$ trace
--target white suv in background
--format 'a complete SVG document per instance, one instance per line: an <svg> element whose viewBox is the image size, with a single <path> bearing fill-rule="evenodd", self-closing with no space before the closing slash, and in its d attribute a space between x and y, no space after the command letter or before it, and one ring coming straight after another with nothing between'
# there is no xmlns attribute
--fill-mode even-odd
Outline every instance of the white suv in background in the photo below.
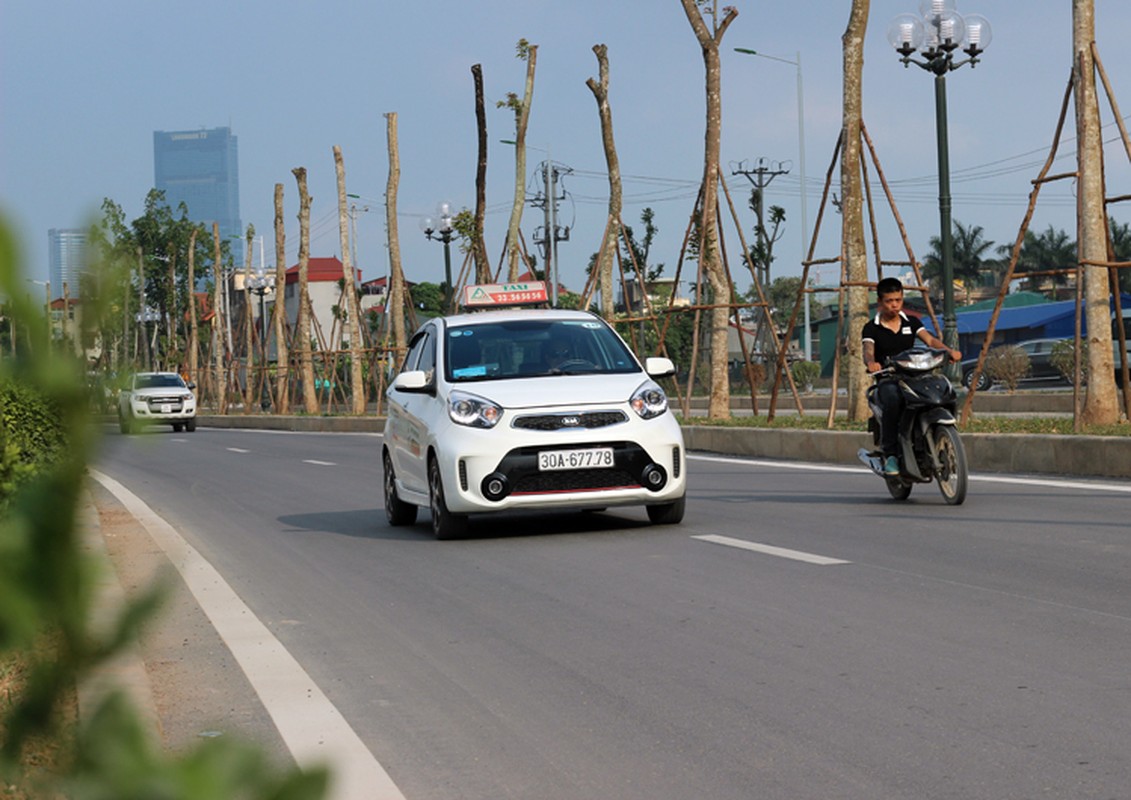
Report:
<svg viewBox="0 0 1131 800"><path fill-rule="evenodd" d="M183 429L192 432L196 430L196 399L192 391L196 387L193 382L186 383L176 372L139 372L132 377L129 386L120 392L118 400L118 416L120 431L125 434L135 431L141 424L171 424L176 433Z"/></svg>

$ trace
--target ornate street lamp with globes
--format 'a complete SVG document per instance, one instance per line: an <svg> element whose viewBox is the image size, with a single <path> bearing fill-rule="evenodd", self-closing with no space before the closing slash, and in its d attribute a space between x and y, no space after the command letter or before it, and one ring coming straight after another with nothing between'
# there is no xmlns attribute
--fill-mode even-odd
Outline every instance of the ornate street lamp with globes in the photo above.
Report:
<svg viewBox="0 0 1131 800"><path fill-rule="evenodd" d="M422 218L420 222L421 229L429 240L437 240L443 243L444 249L445 284L444 295L444 313L450 313L452 306L452 295L453 291L451 273L450 244L454 233L452 207L450 202L443 201L437 204L436 218L428 217Z"/></svg>
<svg viewBox="0 0 1131 800"><path fill-rule="evenodd" d="M934 74L935 94L940 226L944 318L943 323L943 340L951 349L959 349L953 290L953 250L945 78L948 73L968 64L973 68L991 41L992 32L988 20L979 14L959 15L954 0L920 0L920 15L909 13L898 15L889 26L887 37L906 68L913 64ZM952 379L958 376L958 364L950 364L946 370ZM967 57L956 61L955 52L959 51Z"/></svg>
<svg viewBox="0 0 1131 800"><path fill-rule="evenodd" d="M274 291L276 278L274 274L265 274L262 264L254 273L246 278L245 284L250 293L257 295L259 299L259 321L261 346L265 348L266 344L265 311L265 295Z"/></svg>

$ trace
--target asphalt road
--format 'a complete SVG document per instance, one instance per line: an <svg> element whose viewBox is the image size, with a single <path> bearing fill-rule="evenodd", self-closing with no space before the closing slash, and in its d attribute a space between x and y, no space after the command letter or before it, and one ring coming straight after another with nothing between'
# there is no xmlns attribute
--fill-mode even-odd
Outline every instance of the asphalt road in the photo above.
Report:
<svg viewBox="0 0 1131 800"><path fill-rule="evenodd" d="M385 523L380 492L379 436L200 429L192 435L158 429L132 438L109 432L97 468L130 488L194 545L313 678L409 800L463 798L667 800L841 798L1131 798L1131 482L1034 481L974 475L965 506L947 507L934 487L918 487L906 503L891 502L881 481L860 468L691 456L688 513L681 526L652 527L642 511L479 519L467 541L437 542L428 533L426 511L416 527L391 529Z"/></svg>

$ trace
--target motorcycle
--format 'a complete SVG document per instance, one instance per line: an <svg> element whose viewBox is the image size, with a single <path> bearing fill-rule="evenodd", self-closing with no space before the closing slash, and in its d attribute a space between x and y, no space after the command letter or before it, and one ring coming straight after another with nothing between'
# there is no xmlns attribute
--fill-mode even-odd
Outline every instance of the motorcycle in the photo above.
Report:
<svg viewBox="0 0 1131 800"><path fill-rule="evenodd" d="M867 426L873 437L874 450L861 448L858 453L859 459L875 473L884 478L890 494L896 500L907 500L914 484L936 481L946 504L958 505L964 502L968 480L967 459L957 428L957 397L953 386L945 376L934 371L948 359L947 351L938 349L914 349L905 351L890 359L884 368L873 374L874 384L868 389L867 396L873 415ZM899 422L897 442L900 471L898 475L884 474L884 458L880 445L880 420L882 412L876 400L876 391L881 381L897 381L904 400L904 407Z"/></svg>

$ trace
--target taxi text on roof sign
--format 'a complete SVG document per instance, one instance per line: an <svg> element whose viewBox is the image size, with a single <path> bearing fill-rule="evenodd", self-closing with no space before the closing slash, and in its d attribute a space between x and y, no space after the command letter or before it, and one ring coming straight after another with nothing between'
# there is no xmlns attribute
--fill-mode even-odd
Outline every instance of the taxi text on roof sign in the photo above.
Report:
<svg viewBox="0 0 1131 800"><path fill-rule="evenodd" d="M469 285L464 288L463 303L464 307L493 307L513 305L529 305L549 302L546 282L534 281L532 282Z"/></svg>

